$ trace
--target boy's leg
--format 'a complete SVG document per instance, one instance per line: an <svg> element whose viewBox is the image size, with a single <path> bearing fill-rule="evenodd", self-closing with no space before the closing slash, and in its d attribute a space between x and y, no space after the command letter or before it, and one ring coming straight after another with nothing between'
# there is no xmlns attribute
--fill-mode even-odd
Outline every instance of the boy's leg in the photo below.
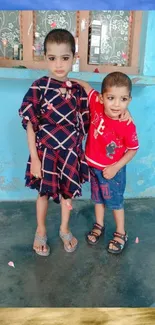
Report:
<svg viewBox="0 0 155 325"><path fill-rule="evenodd" d="M103 227L104 225L104 213L105 209L104 204L95 204L95 211L96 223L97 223L101 226ZM89 240L93 241L91 242L96 242L96 240L95 236L91 235L88 235ZM95 229L95 234L96 232L99 236L101 234L101 230L99 229Z"/></svg>
<svg viewBox="0 0 155 325"><path fill-rule="evenodd" d="M125 228L124 224L125 222L124 209L119 209L121 210L113 210L113 213L116 225L116 232L121 233L119 234L125 235ZM124 240L120 239L122 238L114 237L113 240L117 240L119 243L124 244ZM114 250L118 250L118 248L114 246L111 242L109 245L109 248Z"/></svg>
<svg viewBox="0 0 155 325"><path fill-rule="evenodd" d="M105 201L103 196L102 195L101 187L102 177L102 171L98 170L94 168L91 168L91 199L94 201L95 205L95 214L96 224L94 224L92 230L88 233L86 237L89 244L93 243L97 243L99 239L99 237L103 234L104 230L104 214L105 208L104 201Z"/></svg>
<svg viewBox="0 0 155 325"><path fill-rule="evenodd" d="M46 195L41 197L39 194L37 200L36 205L37 223L37 228L36 232L39 236L40 237L44 237L46 234L46 228L45 224L47 212L48 206L48 198ZM47 252L47 245L43 245L43 247L37 238L34 241L33 248L34 250L39 251Z"/></svg>
<svg viewBox="0 0 155 325"><path fill-rule="evenodd" d="M60 230L62 233L63 234L68 234L70 232L69 228L70 210L67 204L72 205L72 200L70 199L64 199L62 196L61 201L61 221ZM72 237L71 241L67 240L68 239L63 239L63 241L65 245L69 250L77 245L78 240L74 237Z"/></svg>

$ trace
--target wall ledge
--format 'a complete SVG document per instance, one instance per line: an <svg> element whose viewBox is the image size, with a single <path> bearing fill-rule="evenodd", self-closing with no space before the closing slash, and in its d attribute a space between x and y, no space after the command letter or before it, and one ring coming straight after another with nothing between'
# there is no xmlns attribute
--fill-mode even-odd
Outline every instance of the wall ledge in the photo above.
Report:
<svg viewBox="0 0 155 325"><path fill-rule="evenodd" d="M1 68L0 66L0 79L9 79L32 80L32 81L37 79L45 75L48 75L48 71L44 70L38 70L19 68ZM70 78L81 79L94 84L100 84L105 76L107 75L105 74L96 73L88 72L70 72L69 75ZM155 85L155 77L151 76L137 75L129 75L132 81L132 84L136 86L148 86Z"/></svg>

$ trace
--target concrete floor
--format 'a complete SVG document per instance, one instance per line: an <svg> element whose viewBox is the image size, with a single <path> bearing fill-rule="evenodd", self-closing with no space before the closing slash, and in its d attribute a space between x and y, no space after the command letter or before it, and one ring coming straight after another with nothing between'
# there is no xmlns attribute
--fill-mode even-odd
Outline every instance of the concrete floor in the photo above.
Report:
<svg viewBox="0 0 155 325"><path fill-rule="evenodd" d="M78 200L74 202L74 208L72 212L71 224L71 228L74 234L79 240L79 246L76 252L69 254L64 251L62 243L58 236L60 217L60 206L50 202L48 217L47 222L49 242L51 246L51 255L48 257L39 257L32 250L32 245L35 228L35 202L4 202L0 204L1 208L0 213L0 307L148 307L155 303L155 256L154 252L155 236L155 199L137 199L133 200L127 200L125 205L126 213L126 226L129 236L129 241L128 246L120 256L114 256L106 252L106 247L114 230L114 222L110 211L106 210L106 232L105 236L96 247L89 247L86 242L84 236L85 232L90 229L94 218L93 204L89 201ZM15 268L7 266L9 261L14 261ZM139 244L134 243L137 236L139 237Z"/></svg>

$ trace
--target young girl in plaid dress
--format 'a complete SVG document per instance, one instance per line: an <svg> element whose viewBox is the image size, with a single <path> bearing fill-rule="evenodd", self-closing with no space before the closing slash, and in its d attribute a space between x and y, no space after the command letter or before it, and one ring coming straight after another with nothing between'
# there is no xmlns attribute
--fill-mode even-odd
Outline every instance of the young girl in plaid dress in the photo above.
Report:
<svg viewBox="0 0 155 325"><path fill-rule="evenodd" d="M82 141L88 129L89 123L89 113L87 105L87 96L83 88L76 82L69 81L67 76L72 67L75 51L75 43L74 38L67 30L61 29L54 29L46 37L44 43L44 52L47 65L49 72L49 76L45 76L35 81L30 88L24 97L19 113L22 118L22 125L27 131L28 144L30 153L26 171L26 186L38 190L38 196L36 204L37 218L37 228L34 240L33 248L37 254L44 256L48 256L50 252L50 248L47 243L46 229L45 223L48 206L48 200L51 196L54 201L61 204L61 214L60 237L64 244L64 249L68 252L72 252L76 249L78 241L72 234L69 229L69 224L70 212L72 205L72 198L81 195L81 187L82 183L89 180L89 173L82 146Z"/></svg>

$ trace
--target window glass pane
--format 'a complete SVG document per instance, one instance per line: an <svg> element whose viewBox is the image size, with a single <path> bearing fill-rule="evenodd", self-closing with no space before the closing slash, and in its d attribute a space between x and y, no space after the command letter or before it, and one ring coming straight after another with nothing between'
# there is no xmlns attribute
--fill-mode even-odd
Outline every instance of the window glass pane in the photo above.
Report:
<svg viewBox="0 0 155 325"><path fill-rule="evenodd" d="M4 11L0 10L0 57L13 59L22 59L21 47L20 40L20 20L19 11Z"/></svg>
<svg viewBox="0 0 155 325"><path fill-rule="evenodd" d="M132 19L130 11L91 11L90 21L89 44L89 55L88 62L91 64L103 64L120 65L127 66L129 63L129 50L130 30Z"/></svg>
<svg viewBox="0 0 155 325"><path fill-rule="evenodd" d="M58 11L54 10L55 11L46 11L42 10L40 11L35 11L35 16L36 26L34 36L34 54L35 58L41 58L43 55L43 45L46 34L51 30L57 28L63 28L68 30L74 35L72 36L76 36L76 11L66 11L62 10Z"/></svg>

